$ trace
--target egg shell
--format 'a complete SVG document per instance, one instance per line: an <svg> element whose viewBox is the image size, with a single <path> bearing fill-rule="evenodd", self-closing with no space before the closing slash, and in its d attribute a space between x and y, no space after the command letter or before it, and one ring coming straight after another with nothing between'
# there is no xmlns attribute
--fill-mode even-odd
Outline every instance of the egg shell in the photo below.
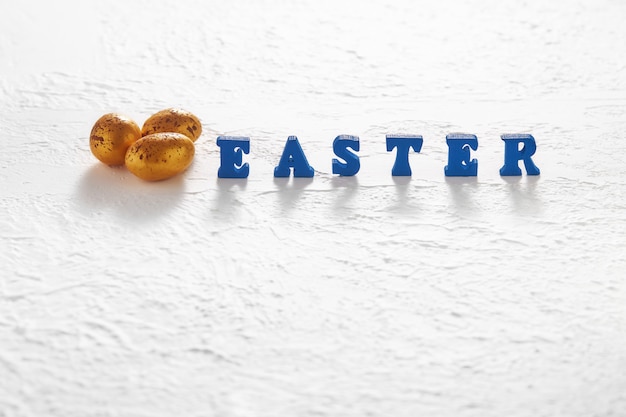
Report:
<svg viewBox="0 0 626 417"><path fill-rule="evenodd" d="M202 126L200 120L192 113L183 109L169 108L160 111L150 116L144 123L142 129L142 136L146 136L151 134L165 132L175 132L180 133L188 137L195 142L200 136L202 132Z"/></svg>
<svg viewBox="0 0 626 417"><path fill-rule="evenodd" d="M164 133L157 133L145 136L138 140L129 147L126 153L125 160L126 167L132 173L143 180L152 181L157 181L166 179L174 176L186 170L192 162L195 154L195 146L192 140L183 134L172 132L166 132Z"/></svg>
<svg viewBox="0 0 626 417"><path fill-rule="evenodd" d="M90 134L90 148L93 155L102 162L108 165L121 165L125 163L125 155L128 148L141 137L141 130L135 121L124 115L116 113L108 113L99 118L94 125Z"/></svg>

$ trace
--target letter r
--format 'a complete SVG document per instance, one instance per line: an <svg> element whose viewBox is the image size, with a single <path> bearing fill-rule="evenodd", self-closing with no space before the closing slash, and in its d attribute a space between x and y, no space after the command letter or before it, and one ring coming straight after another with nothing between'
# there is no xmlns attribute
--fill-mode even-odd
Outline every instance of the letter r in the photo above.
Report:
<svg viewBox="0 0 626 417"><path fill-rule="evenodd" d="M531 158L536 151L536 145L534 137L529 134L502 134L501 139L505 142L504 161L504 165L500 170L500 176L518 176L523 175L519 167L518 162L522 160L526 169L527 175L539 175L540 171ZM520 150L520 144L524 145Z"/></svg>

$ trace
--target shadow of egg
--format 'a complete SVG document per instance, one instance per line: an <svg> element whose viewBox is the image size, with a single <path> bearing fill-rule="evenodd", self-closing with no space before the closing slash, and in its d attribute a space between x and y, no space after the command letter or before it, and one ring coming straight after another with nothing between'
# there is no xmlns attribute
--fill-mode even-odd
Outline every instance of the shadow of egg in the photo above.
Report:
<svg viewBox="0 0 626 417"><path fill-rule="evenodd" d="M113 215L119 219L134 222L148 222L167 214L179 204L185 191L184 173L163 181L152 182L144 181L134 176L124 167L112 167L101 164L94 164L82 174L78 183L75 199L79 210L86 215Z"/></svg>

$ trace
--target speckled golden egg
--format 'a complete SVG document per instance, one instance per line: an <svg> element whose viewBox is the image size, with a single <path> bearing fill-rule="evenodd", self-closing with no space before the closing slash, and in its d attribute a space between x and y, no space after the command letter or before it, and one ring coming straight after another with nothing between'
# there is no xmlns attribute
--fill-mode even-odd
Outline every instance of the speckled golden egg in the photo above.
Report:
<svg viewBox="0 0 626 417"><path fill-rule="evenodd" d="M131 145L141 137L141 130L135 121L123 115L115 113L110 113L104 115L96 121L91 131L90 138L90 148L93 155L102 162L108 165L120 165L124 164L126 151Z"/></svg>
<svg viewBox="0 0 626 417"><path fill-rule="evenodd" d="M194 114L182 109L170 108L158 112L149 117L144 123L142 129L142 136L164 132L175 132L180 133L188 137L195 142L202 133L202 127L200 121Z"/></svg>
<svg viewBox="0 0 626 417"><path fill-rule="evenodd" d="M184 171L192 163L195 153L195 146L192 140L183 134L172 132L150 134L141 138L131 145L128 149L125 156L125 163L128 170L138 177L148 181L157 181L166 179L174 176Z"/></svg>

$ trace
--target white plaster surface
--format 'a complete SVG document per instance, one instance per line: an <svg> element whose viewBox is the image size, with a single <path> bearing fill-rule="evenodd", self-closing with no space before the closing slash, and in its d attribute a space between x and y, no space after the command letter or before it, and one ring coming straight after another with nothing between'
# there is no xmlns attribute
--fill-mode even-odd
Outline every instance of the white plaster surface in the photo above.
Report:
<svg viewBox="0 0 626 417"><path fill-rule="evenodd" d="M626 3L618 0L528 1L467 0L342 2L338 1L36 1L0 2L0 416L234 416L530 416L626 416L626 164ZM122 168L106 167L91 155L87 139L92 125L104 112L119 111L142 123L150 114L165 107L181 107L198 114L204 126L193 165L180 177L158 183L144 183ZM498 171L503 162L502 133L533 133L541 177L500 178ZM445 179L446 134L454 131L477 134L479 171L477 179ZM251 137L250 175L247 181L217 179L219 155L215 140L219 133ZM288 135L297 135L316 174L312 180L275 180L272 175ZM385 133L423 134L423 152L411 155L412 179L390 177L394 154L385 151ZM360 136L362 171L351 179L331 175L332 141L340 133Z"/></svg>

